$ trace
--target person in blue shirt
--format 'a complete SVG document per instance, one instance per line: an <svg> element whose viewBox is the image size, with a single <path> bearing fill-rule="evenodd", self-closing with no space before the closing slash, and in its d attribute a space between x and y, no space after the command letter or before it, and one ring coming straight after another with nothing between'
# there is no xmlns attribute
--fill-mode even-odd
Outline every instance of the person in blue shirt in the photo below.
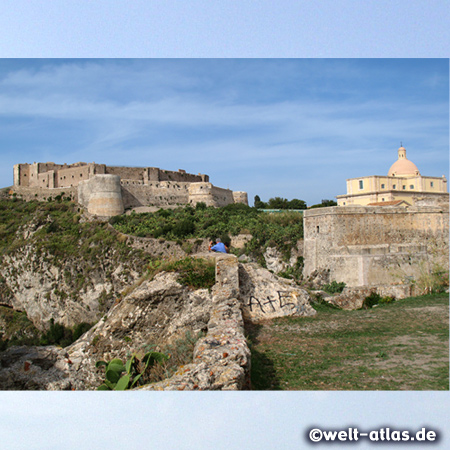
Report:
<svg viewBox="0 0 450 450"><path fill-rule="evenodd" d="M217 240L216 238L216 243L214 246L212 240L209 245L209 250L215 252L228 253L228 248L222 243L220 238L218 238Z"/></svg>

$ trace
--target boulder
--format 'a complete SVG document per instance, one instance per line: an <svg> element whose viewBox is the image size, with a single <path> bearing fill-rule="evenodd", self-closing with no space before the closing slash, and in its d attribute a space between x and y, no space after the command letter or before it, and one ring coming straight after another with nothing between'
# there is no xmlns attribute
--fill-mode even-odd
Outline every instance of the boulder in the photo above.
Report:
<svg viewBox="0 0 450 450"><path fill-rule="evenodd" d="M317 313L310 304L310 297L307 291L301 288L292 281L277 276L256 264L239 264L239 278L240 296L243 306L243 310L244 318L253 321L285 316L313 316Z"/></svg>

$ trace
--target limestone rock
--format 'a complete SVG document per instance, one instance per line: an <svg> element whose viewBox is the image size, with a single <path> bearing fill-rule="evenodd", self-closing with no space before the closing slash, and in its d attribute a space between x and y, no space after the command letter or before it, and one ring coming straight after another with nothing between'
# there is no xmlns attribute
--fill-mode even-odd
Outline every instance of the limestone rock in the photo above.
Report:
<svg viewBox="0 0 450 450"><path fill-rule="evenodd" d="M250 388L250 351L247 345L244 333L243 320L239 301L235 299L229 299L214 307L209 321L207 336L197 342L194 352L194 363L181 367L174 376L169 379L143 387L142 390L241 390ZM217 304L217 300L213 303Z"/></svg>
<svg viewBox="0 0 450 450"><path fill-rule="evenodd" d="M127 354L142 349L160 342L168 342L180 337L184 337L186 331L198 332L207 328L212 301L211 294L205 289L193 291L177 282L177 274L161 272L151 281L145 281L110 310L108 314L75 343L66 349L75 367L84 372L91 385L100 385L101 373L96 373L95 366L96 361L117 358L126 359Z"/></svg>
<svg viewBox="0 0 450 450"><path fill-rule="evenodd" d="M255 264L239 264L239 271L240 294L243 305L243 313L245 318L251 320L258 320L291 315L302 316L312 316L317 313L310 304L310 297L306 290L302 289L290 280L278 277L267 270Z"/></svg>
<svg viewBox="0 0 450 450"><path fill-rule="evenodd" d="M67 353L64 349L53 346L45 347L12 347L4 352L0 353L0 390L62 390L85 389L84 376L77 376L75 372L71 370L71 361Z"/></svg>
<svg viewBox="0 0 450 450"><path fill-rule="evenodd" d="M1 298L2 303L25 313L38 329L43 330L48 327L50 319L69 327L85 322L92 323L96 322L113 303L113 299L126 285L135 281L139 274L130 267L122 267L112 271L112 261L100 261L97 268L91 270L85 279L83 289L76 290L70 284L77 276L77 259L71 259L60 261L56 264L49 255L38 255L33 245L28 245L11 255L4 255L2 265L2 275L8 288L9 294L7 298ZM106 276L107 270L111 270L110 276Z"/></svg>
<svg viewBox="0 0 450 450"><path fill-rule="evenodd" d="M267 269L275 273L278 273L282 271L287 267L287 263L282 260L282 256L280 252L276 248L268 247L265 251L263 255L265 260Z"/></svg>
<svg viewBox="0 0 450 450"><path fill-rule="evenodd" d="M345 287L342 293L338 295L334 295L323 296L324 300L345 310L356 310L362 308L365 298L369 296L373 293L376 293L382 297L392 297L398 299L406 298L411 296L413 287L409 285L385 285L383 286L373 286L369 287L365 286L357 287Z"/></svg>

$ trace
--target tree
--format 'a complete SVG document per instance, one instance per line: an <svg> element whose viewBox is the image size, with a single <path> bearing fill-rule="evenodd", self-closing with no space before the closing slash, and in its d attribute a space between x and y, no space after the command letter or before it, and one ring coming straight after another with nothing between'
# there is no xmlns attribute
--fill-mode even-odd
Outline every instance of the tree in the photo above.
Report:
<svg viewBox="0 0 450 450"><path fill-rule="evenodd" d="M307 205L305 201L297 199L292 199L292 200L288 202L287 207L289 209L303 210L307 208Z"/></svg>
<svg viewBox="0 0 450 450"><path fill-rule="evenodd" d="M257 194L254 198L254 207L258 209L263 209L267 208L267 207L266 203L262 202L259 196Z"/></svg>
<svg viewBox="0 0 450 450"><path fill-rule="evenodd" d="M324 199L326 200L321 200L323 201L319 204L316 204L311 206L310 209L313 208L317 208L333 206L337 206L337 204L335 201L331 200Z"/></svg>
<svg viewBox="0 0 450 450"><path fill-rule="evenodd" d="M287 209L287 199L284 199L280 197L276 197L274 198L270 198L268 204L269 209Z"/></svg>

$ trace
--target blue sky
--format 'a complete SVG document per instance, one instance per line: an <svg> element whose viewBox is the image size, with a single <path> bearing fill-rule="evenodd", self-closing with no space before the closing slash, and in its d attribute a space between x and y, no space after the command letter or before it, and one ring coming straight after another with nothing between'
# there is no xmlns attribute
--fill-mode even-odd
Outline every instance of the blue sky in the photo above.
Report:
<svg viewBox="0 0 450 450"><path fill-rule="evenodd" d="M168 168L207 172L215 185L248 190L251 196L297 196L311 203L345 192L346 177L386 173L394 159L400 140L424 175L448 175L448 62L427 58L449 58L450 36L448 0L215 0L7 0L0 2L0 58L417 58L413 60L279 60L163 61L32 60L0 59L0 187L12 184L12 163L23 161L68 159L118 163L121 149L127 148L126 164L159 161ZM427 424L443 431L443 439L429 448L449 448L450 392L353 392L135 393L101 395L97 393L0 393L1 442L5 448L34 450L120 448L132 446L160 449L305 449L304 431L312 425L335 428L356 425L366 429L388 425L415 429ZM278 173L276 192L267 173ZM378 448L363 441L354 448Z"/></svg>
<svg viewBox="0 0 450 450"><path fill-rule="evenodd" d="M447 0L251 0L10 0L0 2L0 56L7 57L205 57L308 57L414 57L447 56L450 33L448 25L450 13Z"/></svg>
<svg viewBox="0 0 450 450"><path fill-rule="evenodd" d="M401 141L406 148L408 157L416 164L423 175L448 177L449 65L445 59L14 59L2 59L0 63L0 145L3 150L0 171L0 187L12 185L12 165L18 162L48 161L73 163L79 161L103 163L112 165L153 166L171 170L184 169L192 173L208 173L214 185L248 191L251 204L256 194L265 200L275 196L303 199L310 205L346 192L346 178L370 175L385 175L395 159Z"/></svg>

